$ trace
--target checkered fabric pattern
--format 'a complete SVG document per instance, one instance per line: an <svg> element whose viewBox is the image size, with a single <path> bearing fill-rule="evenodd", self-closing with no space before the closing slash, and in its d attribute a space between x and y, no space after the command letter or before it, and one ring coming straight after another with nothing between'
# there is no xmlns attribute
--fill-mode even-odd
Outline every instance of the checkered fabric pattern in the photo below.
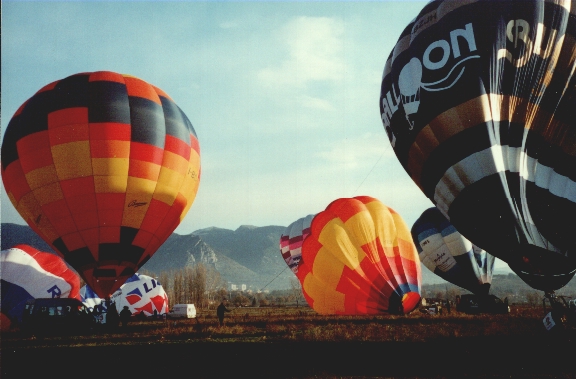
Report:
<svg viewBox="0 0 576 379"><path fill-rule="evenodd" d="M19 108L8 125L2 146L2 179L9 198L24 220L72 266L102 298L110 295L143 265L174 230L189 210L196 195L200 179L200 151L196 132L187 117L165 92L135 77L106 71L73 75L45 86Z"/></svg>

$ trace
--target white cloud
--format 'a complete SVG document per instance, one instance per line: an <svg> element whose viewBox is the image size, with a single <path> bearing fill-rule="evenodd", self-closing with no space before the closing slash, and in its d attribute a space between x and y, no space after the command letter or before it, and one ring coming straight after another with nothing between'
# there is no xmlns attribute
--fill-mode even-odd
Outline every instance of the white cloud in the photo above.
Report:
<svg viewBox="0 0 576 379"><path fill-rule="evenodd" d="M257 74L263 85L272 86L284 85L301 87L312 81L337 81L342 80L345 70L343 55L344 41L343 43L344 25L340 20L326 17L310 17L302 16L291 20L288 24L283 27L278 36L279 44L288 48L288 56L284 61L273 67L264 68Z"/></svg>
<svg viewBox="0 0 576 379"><path fill-rule="evenodd" d="M328 167L338 167L338 169L347 168L354 168L374 165L376 162L384 157L389 158L395 158L393 150L383 134L377 136L371 133L366 133L362 135L337 141L326 150L317 153L316 155L328 163Z"/></svg>
<svg viewBox="0 0 576 379"><path fill-rule="evenodd" d="M298 97L298 103L302 106L308 108L327 111L331 111L335 110L334 106L328 101L324 99L314 97L307 95L302 95Z"/></svg>

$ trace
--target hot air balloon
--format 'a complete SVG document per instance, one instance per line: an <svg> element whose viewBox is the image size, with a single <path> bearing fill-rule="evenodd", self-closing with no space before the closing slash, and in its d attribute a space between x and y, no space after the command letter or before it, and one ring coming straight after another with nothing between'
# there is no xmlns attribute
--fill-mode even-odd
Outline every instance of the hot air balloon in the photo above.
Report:
<svg viewBox="0 0 576 379"><path fill-rule="evenodd" d="M80 280L78 274L71 269L62 258L55 254L47 252L42 252L28 245L19 244L9 249L2 250L0 255L1 313L0 326L2 330L8 330L13 323L18 324L22 322L22 314L27 300L39 298L74 298L79 300Z"/></svg>
<svg viewBox="0 0 576 379"><path fill-rule="evenodd" d="M571 1L433 1L427 4L400 36L385 65L379 99L382 122L398 159L416 184L463 236L474 244L506 262L531 287L552 292L566 285L576 273L576 240L572 237L576 226L576 134L574 123L576 116L576 19Z"/></svg>
<svg viewBox="0 0 576 379"><path fill-rule="evenodd" d="M136 273L125 282L109 299L115 303L117 311L127 306L133 315L138 315L142 312L147 316L167 314L169 305L167 295L161 284L155 279L150 276ZM90 287L86 285L81 288L80 293L82 302L90 309L98 308L98 313L102 312L106 313L107 309L106 304L106 299L99 298Z"/></svg>
<svg viewBox="0 0 576 379"><path fill-rule="evenodd" d="M311 232L302 244L302 257L298 269L297 276L301 284L304 296L311 307L320 314L358 315L388 313L393 314L402 314L411 312L421 301L421 269L418 254L411 238L409 229L399 214L376 199L368 196L360 196L352 198L340 198L332 202L326 209L315 216L311 223Z"/></svg>
<svg viewBox="0 0 576 379"><path fill-rule="evenodd" d="M2 180L9 198L23 219L76 270L99 296L108 297L141 267L170 235L187 213L196 195L200 178L199 144L193 126L182 111L164 91L138 78L106 71L75 74L45 86L20 107L9 122L2 145Z"/></svg>
<svg viewBox="0 0 576 379"><path fill-rule="evenodd" d="M290 269L296 274L298 271L298 267L302 253L302 245L304 240L310 233L310 225L314 215L310 214L291 223L281 235L279 244L281 255Z"/></svg>
<svg viewBox="0 0 576 379"><path fill-rule="evenodd" d="M413 225L411 231L413 240L417 248L420 260L428 269L443 279L478 295L488 295L491 286L495 257L474 245L459 233L455 228L436 207L431 207L423 212Z"/></svg>

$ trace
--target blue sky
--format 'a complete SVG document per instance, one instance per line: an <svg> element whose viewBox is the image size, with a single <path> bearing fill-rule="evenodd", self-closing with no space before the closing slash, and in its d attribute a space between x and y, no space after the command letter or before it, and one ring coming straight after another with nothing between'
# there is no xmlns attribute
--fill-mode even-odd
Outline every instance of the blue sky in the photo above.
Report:
<svg viewBox="0 0 576 379"><path fill-rule="evenodd" d="M378 198L402 214L410 225L430 204L397 162L380 121L378 104L381 78L386 59L405 25L416 15L425 2L131 2L2 2L2 132L18 107L44 85L78 72L106 70L134 75L159 87L168 93L183 110L194 125L201 146L202 178L194 205L176 232L182 234L210 226L235 229L241 225L286 225L303 216L321 211L335 198L368 195ZM2 222L25 223L14 210L2 188Z"/></svg>
<svg viewBox="0 0 576 379"><path fill-rule="evenodd" d="M426 1L354 1L241 2L219 1L200 2L82 1L52 2L2 1L1 62L1 117L2 135L16 109L44 85L79 72L107 70L136 76L166 91L187 115L195 127L201 147L202 177L195 203L175 233L184 234L214 226L233 230L242 225L287 225L303 216L320 212L335 198L368 195L377 198L400 213L409 226L432 204L415 185L397 161L383 128L378 107L381 78L385 62L403 28L417 15ZM1 221L25 224L8 199L2 186L1 199Z"/></svg>
<svg viewBox="0 0 576 379"><path fill-rule="evenodd" d="M286 225L307 214L320 212L335 198L368 195L377 198L400 213L410 226L430 203L410 179L397 161L382 126L378 104L384 64L400 33L426 2L411 1L333 2L77 2L28 2L2 1L2 133L18 107L44 85L79 72L108 70L136 76L165 90L187 115L195 127L201 147L202 177L194 205L176 232L183 235L210 226L235 229L242 225ZM2 187L2 222L24 223L7 198Z"/></svg>

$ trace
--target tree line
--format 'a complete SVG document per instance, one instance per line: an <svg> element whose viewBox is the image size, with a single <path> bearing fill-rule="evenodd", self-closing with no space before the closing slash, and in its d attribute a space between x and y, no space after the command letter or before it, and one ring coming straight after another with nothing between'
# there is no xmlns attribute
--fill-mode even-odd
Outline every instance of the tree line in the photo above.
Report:
<svg viewBox="0 0 576 379"><path fill-rule="evenodd" d="M170 309L175 304L194 304L197 309L214 309L221 301L225 299L235 306L264 306L293 304L297 306L306 304L301 289L300 282L294 277L290 282L291 288L284 290L277 290L266 293L261 292L255 293L248 291L234 291L228 290L228 283L223 279L218 271L212 267L197 262L194 266L180 268L162 272L158 275L142 270L141 274L156 278L163 288L167 295Z"/></svg>
<svg viewBox="0 0 576 379"><path fill-rule="evenodd" d="M167 294L170 308L175 304L194 304L197 309L214 309L224 298L236 306L257 306L288 305L303 306L307 305L303 295L300 282L295 277L290 280L290 288L283 290L277 290L266 293L261 292L255 293L248 291L233 291L228 289L228 283L223 279L218 271L212 267L199 263L192 266L162 272L158 275L143 270L139 273L156 278ZM507 298L511 304L526 304L536 307L542 304L543 293L536 291L528 286L516 275L510 274L508 275L497 275L493 277L490 293L494 294L502 299ZM469 292L449 283L422 286L421 293L422 297L453 300L458 296ZM572 282L556 293L576 298L576 282Z"/></svg>

